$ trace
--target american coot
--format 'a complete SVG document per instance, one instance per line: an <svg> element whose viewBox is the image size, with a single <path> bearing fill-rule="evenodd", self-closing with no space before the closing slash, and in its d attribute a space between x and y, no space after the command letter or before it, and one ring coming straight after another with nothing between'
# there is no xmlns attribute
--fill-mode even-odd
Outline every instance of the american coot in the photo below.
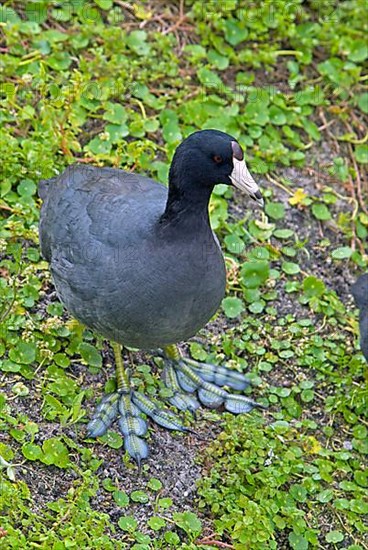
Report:
<svg viewBox="0 0 368 550"><path fill-rule="evenodd" d="M43 256L49 261L53 280L60 299L73 316L111 341L116 360L117 391L102 398L88 427L88 436L95 437L103 435L117 416L124 439L125 450L139 463L149 455L144 438L148 426L139 413L144 413L160 425L169 429L188 431L177 415L157 404L141 393L132 389L121 357L121 345L142 349L163 348L166 358L163 379L172 392L170 403L180 409L195 412L200 403L212 408L224 405L227 410L236 413L247 412L259 404L247 397L225 391L222 386L242 391L249 383L242 374L218 366L203 364L182 356L175 344L191 337L214 315L224 295L226 278L225 265L219 244L210 226L208 204L214 185L220 183L237 186L262 206L263 201L259 188L247 169L242 150L235 138L217 130L204 130L192 134L176 149L170 169L168 188L146 177L116 169L93 167L77 164L70 166L58 177L40 182L39 193L43 200L40 225L40 239Z"/></svg>
<svg viewBox="0 0 368 550"><path fill-rule="evenodd" d="M351 290L355 300L356 304L360 311L359 317L360 339L360 343L362 352L368 362L368 273L367 273L360 276L356 282L352 285Z"/></svg>

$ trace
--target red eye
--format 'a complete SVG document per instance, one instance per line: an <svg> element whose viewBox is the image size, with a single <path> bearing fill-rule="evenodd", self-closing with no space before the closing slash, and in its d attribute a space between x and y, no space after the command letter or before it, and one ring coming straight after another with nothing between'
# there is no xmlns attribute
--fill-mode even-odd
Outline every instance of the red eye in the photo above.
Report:
<svg viewBox="0 0 368 550"><path fill-rule="evenodd" d="M218 164L220 164L223 160L221 156L219 155L214 155L213 158L214 162Z"/></svg>

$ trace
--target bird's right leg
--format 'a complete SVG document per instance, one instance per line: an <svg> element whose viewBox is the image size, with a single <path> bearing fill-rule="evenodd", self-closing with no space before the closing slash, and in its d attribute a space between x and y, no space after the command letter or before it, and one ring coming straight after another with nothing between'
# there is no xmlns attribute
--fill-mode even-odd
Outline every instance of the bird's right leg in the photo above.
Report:
<svg viewBox="0 0 368 550"><path fill-rule="evenodd" d="M164 350L167 359L164 374L164 383L173 391L173 395L168 401L181 410L189 410L194 412L198 405L198 401L208 408L214 409L223 405L227 411L237 414L249 412L254 408L263 406L247 396L231 393L223 388L223 385L236 390L244 390L250 383L243 374L221 366L198 362L182 356L176 345L169 345Z"/></svg>

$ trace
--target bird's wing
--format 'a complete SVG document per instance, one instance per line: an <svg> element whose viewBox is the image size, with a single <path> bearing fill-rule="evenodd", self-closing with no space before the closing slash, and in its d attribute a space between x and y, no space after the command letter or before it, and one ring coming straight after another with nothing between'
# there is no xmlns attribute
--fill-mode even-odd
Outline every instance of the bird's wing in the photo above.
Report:
<svg viewBox="0 0 368 550"><path fill-rule="evenodd" d="M67 253L68 247L91 246L91 239L114 245L121 231L142 219L146 214L144 207L146 201L163 203L166 195L165 187L150 179L136 174L108 168L98 168L76 164L68 167L59 177L40 182L39 193L44 202L41 210L40 227L40 236L42 255L51 262L53 251L64 244Z"/></svg>
<svg viewBox="0 0 368 550"><path fill-rule="evenodd" d="M99 169L77 165L68 167L62 175L43 186L42 193L44 201L41 212L40 235L42 254L50 263L51 271L59 289L62 299L68 308L73 312L72 302L76 304L76 295L80 301L93 301L96 295L112 295L119 290L119 281L123 277L127 280L134 280L130 271L141 265L145 247L144 243L155 220L164 209L166 194L165 187L147 178L130 173L107 168ZM152 218L151 225L148 218Z"/></svg>

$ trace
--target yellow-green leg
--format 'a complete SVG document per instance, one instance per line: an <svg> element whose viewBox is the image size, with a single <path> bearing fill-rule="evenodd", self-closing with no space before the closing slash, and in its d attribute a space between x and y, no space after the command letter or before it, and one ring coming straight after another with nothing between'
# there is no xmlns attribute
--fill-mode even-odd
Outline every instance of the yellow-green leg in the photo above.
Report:
<svg viewBox="0 0 368 550"><path fill-rule="evenodd" d="M169 345L164 348L164 351L168 359L170 359L174 361L179 361L182 357L182 355L177 345L171 344L173 345Z"/></svg>
<svg viewBox="0 0 368 550"><path fill-rule="evenodd" d="M119 343L111 342L111 346L114 352L115 360L116 375L117 389L124 393L130 393L130 385L129 378L123 363L122 354L122 347Z"/></svg>

